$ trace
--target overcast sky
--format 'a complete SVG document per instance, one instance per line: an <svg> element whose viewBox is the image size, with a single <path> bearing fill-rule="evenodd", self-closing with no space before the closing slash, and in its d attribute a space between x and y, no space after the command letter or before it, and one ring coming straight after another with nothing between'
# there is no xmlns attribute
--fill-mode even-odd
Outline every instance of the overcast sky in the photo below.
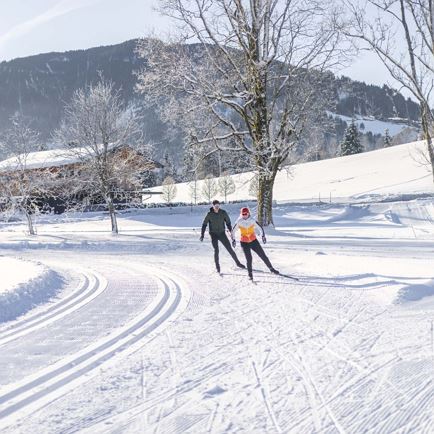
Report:
<svg viewBox="0 0 434 434"><path fill-rule="evenodd" d="M152 9L157 0L1 0L0 29L0 61L51 51L63 51L88 48L96 46L115 44L131 39L147 35L153 30L156 34L163 32L169 27L168 21ZM342 73L357 80L380 85L389 81L387 73L382 65L376 60L375 55L365 55Z"/></svg>

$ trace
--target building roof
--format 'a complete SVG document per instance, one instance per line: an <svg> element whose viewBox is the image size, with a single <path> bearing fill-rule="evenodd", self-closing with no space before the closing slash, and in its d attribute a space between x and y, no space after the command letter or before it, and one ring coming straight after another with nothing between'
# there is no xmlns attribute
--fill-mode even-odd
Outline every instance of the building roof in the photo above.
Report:
<svg viewBox="0 0 434 434"><path fill-rule="evenodd" d="M86 159L91 157L92 153L87 147L76 147L78 148L65 149L67 148L59 149L55 149L43 151L32 152L27 155L25 159L25 169L40 169L54 167L59 167L76 163L81 162ZM0 171L13 171L23 165L24 158L21 160L19 156L14 156L0 162ZM114 146L109 145L110 148L114 150Z"/></svg>

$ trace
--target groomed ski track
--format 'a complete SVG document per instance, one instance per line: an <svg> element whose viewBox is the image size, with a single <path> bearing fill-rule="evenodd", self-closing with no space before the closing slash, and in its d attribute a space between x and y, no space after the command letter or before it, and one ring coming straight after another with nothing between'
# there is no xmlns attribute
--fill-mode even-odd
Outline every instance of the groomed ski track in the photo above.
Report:
<svg viewBox="0 0 434 434"><path fill-rule="evenodd" d="M15 432L15 422L19 419L30 415L36 410L47 405L94 376L102 364L106 369L112 364L143 346L187 305L189 297L189 290L179 278L175 279L170 271L131 262L123 268L124 280L126 275L130 278L129 285L140 290L147 286L148 291L140 294L137 290L136 297L142 301L136 306L143 309L125 324L112 330L107 336L97 337L91 344L72 354L63 354L54 350L54 356L60 359L52 364L35 372L25 376L19 380L0 386L0 432L8 428ZM108 305L101 299L114 296L106 288L111 286L122 290L121 282L117 282L90 268L84 268L77 277L78 285L70 295L39 312L0 330L0 351L5 355L9 350L9 346L17 340L25 347L25 338L39 342L40 337L35 337L35 333L43 331L43 336L48 336L53 332L50 328L54 323L61 328L67 326L61 323L75 314L76 318L86 318L89 314L86 308L93 303L91 320L98 321L102 319L95 314L95 306L100 306L102 311ZM125 291L125 295L118 292L116 300L125 299L128 305L128 297L132 295ZM25 359L25 354L15 354L15 358L21 356ZM7 363L7 358L2 358L2 363ZM18 371L14 377L21 378ZM64 335L59 338L68 339Z"/></svg>
<svg viewBox="0 0 434 434"><path fill-rule="evenodd" d="M265 272L255 273L256 286L248 285L246 270L235 269L230 260L222 253L223 278L212 272L212 251L210 246L182 235L179 244L171 238L171 255L157 251L152 254L107 252L62 252L72 271L76 270L75 285L66 296L0 331L2 357L0 399L0 430L1 434L32 433L203 433L212 432L287 433L432 432L434 399L433 362L430 328L432 313L371 302L371 293L393 285L419 285L434 277L428 266L418 275L400 273L400 264L409 261L429 263L434 247L434 241L400 240L293 239L286 242L277 236L266 250L271 259L278 259L284 250L287 255L278 268L302 278L299 282ZM317 271L300 271L306 259L313 262L328 258L338 261L344 256L361 263L360 272L324 273L325 265ZM43 262L55 269L61 265L57 252L48 252ZM31 366L23 362L27 350L34 356ZM380 264L381 273L372 269L372 261ZM29 260L40 252L31 251L27 253ZM20 369L7 369L14 362ZM37 348L37 342L44 342L42 349Z"/></svg>

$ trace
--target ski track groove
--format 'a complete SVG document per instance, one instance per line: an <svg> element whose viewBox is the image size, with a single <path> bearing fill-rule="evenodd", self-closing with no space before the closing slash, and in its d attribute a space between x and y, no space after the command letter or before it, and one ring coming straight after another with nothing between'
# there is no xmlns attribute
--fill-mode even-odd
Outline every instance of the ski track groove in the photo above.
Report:
<svg viewBox="0 0 434 434"><path fill-rule="evenodd" d="M209 372L205 372L199 379L185 382L177 387L176 392L172 389L163 392L158 395L151 398L124 411L120 412L115 415L111 414L98 420L93 420L92 423L87 426L88 429L82 432L91 434L95 432L103 432L101 431L95 431L101 427L94 426L97 424L106 423L109 421L119 427L124 428L128 426L132 423L131 419L136 417L155 408L157 405L160 410L163 404L168 400L174 399L178 395L185 394L192 391L205 382L224 374L229 373L231 369L226 363L222 363L216 367L213 367ZM185 405L189 404L195 400L191 398ZM127 418L128 422L124 423Z"/></svg>
<svg viewBox="0 0 434 434"><path fill-rule="evenodd" d="M320 347L317 352L325 351L332 355L337 359L339 359L347 363L351 366L357 369L360 373L365 373L369 372L368 368L364 367L359 363L352 359L347 355L342 355L336 351L328 348L328 344L333 340L335 336L329 338L329 342L322 346L318 343L312 340L312 344ZM398 389L396 387L392 382L386 381L387 384L392 388L400 395L403 393ZM313 327L311 326L313 325L302 318L299 319L306 324L304 325ZM357 349L353 349L347 348L352 355ZM389 351L386 355L390 355Z"/></svg>
<svg viewBox="0 0 434 434"><path fill-rule="evenodd" d="M313 379L304 365L303 359L298 353L299 361L303 367L304 375L312 385L321 402L321 408L324 408L337 429L341 432L345 432L344 428L340 424L331 411L329 405L338 395L337 393L334 398L329 400L325 399L317 388ZM327 348L322 348L333 355L342 359L364 373L366 378L370 378L377 370L377 369L368 370L357 363L351 360L346 356L341 356L336 353L331 351ZM346 317L347 321L341 329L345 328L357 318L364 310L358 312L349 319ZM298 352L296 342L293 340L293 345L297 354ZM390 386L401 394L396 388L397 387L389 383ZM347 386L352 382L350 381L341 386L343 387ZM263 314L267 316L263 309L258 305ZM313 302L308 304L311 304L313 308L316 304ZM307 325L307 320L300 319ZM293 425L290 429L294 428L300 424ZM374 314L373 317L375 317L379 314ZM333 340L336 336L336 333L333 337ZM274 330L271 328L272 334ZM367 322L370 319L366 319ZM362 385L358 385L359 388ZM315 342L316 345L319 345ZM281 311L282 307L280 307Z"/></svg>
<svg viewBox="0 0 434 434"><path fill-rule="evenodd" d="M331 427L325 423L327 416L339 432L345 432L329 406L338 398L341 393L353 392L358 389L365 386L376 373L383 369L382 375L370 394L369 405L375 398L375 392L382 389L383 385L387 385L396 392L399 391L395 385L386 380L391 368L391 363L402 360L402 352L399 353L401 357L394 357L388 360L382 365L378 365L370 369L361 365L350 356L360 349L367 352L363 361L367 361L367 357L378 359L380 355L391 355L392 351L381 351L373 354L372 351L384 332L366 338L370 341L364 348L359 344L358 350L347 347L348 353L342 355L327 347L349 327L355 326L365 331L371 331L372 327L365 327L362 323L368 323L378 316L382 315L385 311L364 317L360 323L356 321L361 315L366 314L366 309L360 310L351 316L343 317L333 315L334 311L318 303L325 297L329 290L324 290L316 300L308 300L303 296L293 297L302 303L310 305L309 310L339 322L340 326L336 328L338 332L331 335L323 330L317 323L306 321L302 315L297 315L297 320L303 322L312 329L320 330L323 334L312 336L307 340L320 347L317 352L325 351L337 359L344 361L358 370L360 374L339 386L339 390L328 399L323 396L305 363L303 355L298 349L300 344L307 341L300 341L291 334L288 342L295 349L296 357L292 356L293 362L279 351L278 340L276 334L281 330L269 324L269 336L274 336L274 343L266 342L273 350L279 354L281 362L290 364L302 377L305 389L309 399L313 399L319 423L316 429L320 433ZM409 412L404 412L399 408L392 412L384 404L377 408L370 406L370 416L376 416L379 420L373 428L366 426L367 419L360 420L356 414L350 415L357 420L346 428L352 430L358 425L360 429L366 429L370 432L402 432L406 429L411 430L411 424L414 420L404 423L409 418L419 418L423 420L424 414L420 412L420 408L425 408L433 400L429 395L430 391L427 385L431 384L430 379L419 389L414 387L421 384L415 376L411 376L412 386L405 387L410 391L406 393L400 392L399 399L407 398L414 404ZM180 427L187 430L207 420L206 431L211 432L219 407L218 403L208 415L196 415L175 420L169 421L168 426L175 428L179 431ZM166 401L159 399L154 405L145 410L139 408L154 401L154 397L150 401L146 401L114 416L124 416L127 412L130 419L132 409L136 409L136 415L142 415L157 405L160 413L157 424L154 428L154 432L161 432L162 412ZM267 397L255 363L253 359L251 360L257 383L260 388L267 412L274 426L278 432L282 431L278 424L276 415L273 411L271 402ZM175 384L169 394L169 399L176 401L178 396L196 388L205 381L207 377L203 377L196 383L185 389ZM305 412L313 412L312 408L303 411L305 417L300 417L296 424L291 426L290 431L292 427L304 432L304 426L312 420L312 414L306 415ZM164 414L164 418L175 414L190 404L194 399L189 399L169 412ZM357 303L348 301L344 304L345 312L349 313ZM315 341L315 336L324 336L329 340L324 345ZM249 297L267 319L268 315L261 305ZM266 368L271 351L268 351L262 363L262 369ZM102 415L98 422L112 419L114 415ZM98 419L93 419L81 426L93 426ZM397 400L393 391L388 389L386 397L391 397ZM397 349L401 351L406 348L409 354L414 347L408 346ZM170 355L172 366L176 361L176 356ZM349 403L343 402L334 411L344 407ZM173 344L168 333L169 349ZM124 428L136 422L129 420ZM396 414L404 421L397 423ZM243 327L233 335L238 335L242 333ZM117 425L116 432L122 432L122 428ZM251 326L257 327L259 325L251 322ZM258 310L250 310L246 313L256 312ZM295 281L291 286L299 286ZM362 296L362 291L360 291L358 301ZM1 427L1 409L0 411L0 429ZM325 413L321 419L321 415L323 409ZM304 290L302 286L299 295ZM302 365L297 370L297 364ZM279 309L283 312L282 305ZM210 374L215 374L214 369ZM377 430L381 425L381 431ZM428 426L426 432L430 432ZM224 368L221 373L225 373ZM218 352L217 348L214 352Z"/></svg>
<svg viewBox="0 0 434 434"><path fill-rule="evenodd" d="M309 305L319 314L345 323L341 327L338 333L328 339L333 339L343 332L348 326L356 326L366 332L373 329L363 325L371 322L376 318L381 316L389 310L387 308L369 315L361 318L361 322L355 322L355 320L365 313L366 309L357 312L350 318L341 318L336 316L327 308L323 306L319 306L313 301L307 299L300 295L308 285L299 286L299 295L295 297L300 301ZM346 355L343 356L327 348L330 342L328 342L324 349L331 354L345 361L364 374L355 382L351 380L343 384L339 390L339 394L335 394L331 399L322 401L322 408L336 400L340 394L350 387L353 391L358 389L368 383L370 379L374 375L380 370L387 367L385 377L390 369L390 364L399 361L403 357L396 356L382 364L370 370L362 366L358 363L352 360ZM384 380L390 389L389 395L395 400L397 396L402 399L407 395L389 380ZM368 348L372 349L381 337L384 332L372 337L374 343ZM356 303L345 303L346 310L352 310ZM377 359L380 353L373 353L368 350L368 355ZM386 355L396 354L395 350L384 352L380 352ZM322 299L328 291L324 291L318 299ZM410 413L410 417L415 416L416 409L412 408L414 412ZM300 424L292 425L291 430L297 426L300 428ZM300 317L300 318L306 325L309 322ZM309 416L300 422L306 421L312 417ZM356 349L350 349L350 353L356 352ZM408 346L409 353L414 347ZM380 407L379 411L386 411L384 408ZM359 301L362 296L362 292L359 293ZM312 328L312 322L308 325ZM319 345L316 341L314 345ZM332 421L336 424L336 419ZM263 315L267 316L264 311ZM341 427L342 432L344 432L343 428Z"/></svg>
<svg viewBox="0 0 434 434"><path fill-rule="evenodd" d="M6 323L6 325L0 323L0 336L5 335L10 332L20 328L27 326L31 322L36 320L40 317L44 316L75 299L86 290L89 285L89 277L84 270L80 270L78 282L76 286L80 288L71 294L63 299L48 305L48 308L43 309L42 311L35 314L25 315L23 319L18 318L10 324ZM64 277L66 273L56 270L58 274ZM76 278L76 273L70 280L74 280L74 276Z"/></svg>
<svg viewBox="0 0 434 434"><path fill-rule="evenodd" d="M156 276L164 287L163 295L151 312L140 318L134 324L130 324L119 332L112 334L106 339L96 343L96 347L71 356L68 362L61 361L41 374L37 378L28 380L24 379L19 386L0 394L0 429L5 422L5 427L9 425L7 418L12 416L18 411L29 405L33 406L45 398L51 402L50 395L55 392L61 396L68 391L76 379L80 378L84 379L86 375L100 365L139 341L167 320L176 309L181 299L181 287L173 280L167 277ZM176 294L165 312L164 308L168 303L171 291L170 286L174 286ZM43 407L47 403L42 403Z"/></svg>
<svg viewBox="0 0 434 434"><path fill-rule="evenodd" d="M402 430L406 421L413 420L416 413L420 411L420 408L427 408L423 404L432 399L432 389L426 386L432 384L432 380L428 380L418 388L414 386L414 394L408 398L410 398L412 405L410 410L406 409L403 412L404 405L396 411L393 415L389 413L385 418L380 421L379 425L383 425L378 432L383 433L389 433L398 429Z"/></svg>
<svg viewBox="0 0 434 434"><path fill-rule="evenodd" d="M263 382L260 377L257 370L255 362L250 354L252 368L256 378L257 384L260 389L262 397L264 403L269 417L272 422L274 427L278 433L281 433L282 431L277 421L276 416L273 410L272 405L270 402L265 389Z"/></svg>
<svg viewBox="0 0 434 434"><path fill-rule="evenodd" d="M285 360L296 372L298 372L303 381L307 397L311 404L308 410L311 414L315 428L315 432L319 432L321 429L321 420L320 415L318 409L318 405L314 391L314 389L306 377L303 371L296 362L300 361L296 359L292 356L292 354L290 358L288 357L280 351L279 345L275 345L270 341L268 343L273 350L279 355L281 359ZM253 303L257 306L259 311L267 318L268 317L259 304L255 302L252 298L248 296ZM257 324L251 322L252 327L257 327ZM294 362L290 359L294 358ZM285 431L287 430L285 426Z"/></svg>
<svg viewBox="0 0 434 434"><path fill-rule="evenodd" d="M0 334L0 346L40 329L78 310L97 297L107 288L107 282L99 273L89 270L83 276L84 284L76 291L68 297L52 306L48 309L35 315L25 319L13 325Z"/></svg>

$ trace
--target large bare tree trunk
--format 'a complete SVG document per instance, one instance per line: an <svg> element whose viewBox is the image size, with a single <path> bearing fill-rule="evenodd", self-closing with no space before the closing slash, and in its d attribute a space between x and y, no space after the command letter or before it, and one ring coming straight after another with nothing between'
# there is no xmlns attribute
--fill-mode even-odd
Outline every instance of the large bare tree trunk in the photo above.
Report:
<svg viewBox="0 0 434 434"><path fill-rule="evenodd" d="M115 208L113 202L113 200L110 194L111 193L107 194L106 194L105 198L109 213L111 221L111 230L112 234L118 234L118 230L117 219Z"/></svg>
<svg viewBox="0 0 434 434"><path fill-rule="evenodd" d="M258 202L258 221L265 226L274 225L272 212L273 190L274 180L274 176L270 177L266 176L259 176L258 189L258 194L257 198Z"/></svg>
<svg viewBox="0 0 434 434"><path fill-rule="evenodd" d="M427 105L422 103L421 106L421 121L423 134L425 139L427 143L427 151L429 158L429 160L433 177L434 182L434 152L431 133L430 126L430 109Z"/></svg>
<svg viewBox="0 0 434 434"><path fill-rule="evenodd" d="M434 181L434 153L432 141L431 137L429 135L429 138L427 140L427 149L430 161L433 178L433 183Z"/></svg>
<svg viewBox="0 0 434 434"><path fill-rule="evenodd" d="M273 200L273 188L279 165L280 164L276 161L271 171L264 171L259 173L258 180L257 205L258 207L258 220L263 226L274 225L272 208Z"/></svg>
<svg viewBox="0 0 434 434"><path fill-rule="evenodd" d="M258 193L258 220L262 225L272 224L272 193L276 167L288 162L295 146L306 129L328 105L322 95L326 93L318 85L315 71L322 71L338 64L343 53L345 58L349 53L342 45L332 0L325 5L319 0L175 0L161 2L161 12L183 24L178 43L166 44L157 40L143 40L138 52L146 59L146 67L139 74L138 91L144 96L146 103L159 108L164 120L184 127L189 144L202 148L213 147L220 151L239 151L252 166L252 170L260 177ZM189 39L198 41L201 51L193 60L191 47L184 44ZM187 99L179 100L180 95Z"/></svg>
<svg viewBox="0 0 434 434"><path fill-rule="evenodd" d="M34 227L32 219L30 212L26 209L24 211L27 221L29 233L31 235L36 235L34 228Z"/></svg>

